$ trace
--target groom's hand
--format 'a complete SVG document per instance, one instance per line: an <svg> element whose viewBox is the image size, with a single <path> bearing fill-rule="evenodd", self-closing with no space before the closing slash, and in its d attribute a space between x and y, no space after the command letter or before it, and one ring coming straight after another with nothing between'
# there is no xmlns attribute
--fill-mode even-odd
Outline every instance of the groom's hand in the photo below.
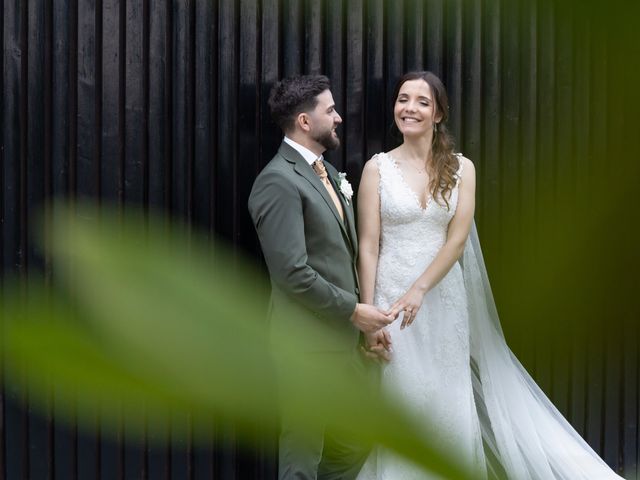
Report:
<svg viewBox="0 0 640 480"><path fill-rule="evenodd" d="M372 334L365 334L365 345L361 346L364 356L380 364L383 363L389 362L391 358L391 338L389 333L385 328Z"/></svg>
<svg viewBox="0 0 640 480"><path fill-rule="evenodd" d="M361 331L366 334L372 334L382 329L394 321L395 317L389 315L372 305L358 303L350 319L353 324Z"/></svg>

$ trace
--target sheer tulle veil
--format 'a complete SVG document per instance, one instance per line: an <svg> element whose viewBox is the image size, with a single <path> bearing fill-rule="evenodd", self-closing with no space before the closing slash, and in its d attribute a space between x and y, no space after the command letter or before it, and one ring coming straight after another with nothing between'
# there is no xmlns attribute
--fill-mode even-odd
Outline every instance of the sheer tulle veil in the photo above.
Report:
<svg viewBox="0 0 640 480"><path fill-rule="evenodd" d="M505 478L518 480L537 479L541 480L620 479L589 446L555 407L525 370L506 344L491 291L476 228L474 223L467 241L461 263L468 298L474 395L479 416L490 475L496 478Z"/></svg>

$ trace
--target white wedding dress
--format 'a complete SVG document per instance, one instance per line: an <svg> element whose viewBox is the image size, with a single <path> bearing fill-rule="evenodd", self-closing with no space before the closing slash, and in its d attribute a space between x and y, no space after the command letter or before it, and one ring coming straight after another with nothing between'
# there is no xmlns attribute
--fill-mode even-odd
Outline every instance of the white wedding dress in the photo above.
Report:
<svg viewBox="0 0 640 480"><path fill-rule="evenodd" d="M478 472L478 478L507 478L513 480L584 480L620 478L600 459L550 402L506 346L491 293L474 226L467 243L463 257L425 297L415 320L409 327L400 331L400 318L389 327L393 344L393 358L382 371L382 389L424 421L425 431L436 431L437 443L444 451L455 452L459 460ZM386 309L402 296L429 265L446 241L448 225L455 213L458 199L458 184L451 192L449 208L431 198L424 209L391 155L382 153L375 156L380 176L379 190L380 200L381 236L374 299L376 306ZM369 456L357 480L404 480L441 478L421 469L383 448L376 448ZM457 178L459 183L464 163L460 162Z"/></svg>

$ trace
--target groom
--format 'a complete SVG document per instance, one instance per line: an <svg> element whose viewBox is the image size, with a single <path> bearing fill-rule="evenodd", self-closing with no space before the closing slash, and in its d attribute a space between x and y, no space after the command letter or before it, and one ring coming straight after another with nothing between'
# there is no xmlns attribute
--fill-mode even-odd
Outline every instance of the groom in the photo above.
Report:
<svg viewBox="0 0 640 480"><path fill-rule="evenodd" d="M291 302L304 306L316 320L335 333L339 341L328 344L319 339L309 338L308 350L351 358L358 347L360 332L374 333L392 322L393 318L370 305L358 303L359 292L356 268L357 242L351 190L332 165L323 161L323 151L337 149L341 145L335 129L342 121L336 109L326 76L308 75L283 79L272 88L269 101L272 117L285 134L284 139L277 153L256 179L249 200L249 210L258 234L271 279L272 293L271 328L286 328L277 315ZM310 438L299 434L283 412L279 445L279 479L350 479L356 477L368 453L367 449L327 434L322 424Z"/></svg>

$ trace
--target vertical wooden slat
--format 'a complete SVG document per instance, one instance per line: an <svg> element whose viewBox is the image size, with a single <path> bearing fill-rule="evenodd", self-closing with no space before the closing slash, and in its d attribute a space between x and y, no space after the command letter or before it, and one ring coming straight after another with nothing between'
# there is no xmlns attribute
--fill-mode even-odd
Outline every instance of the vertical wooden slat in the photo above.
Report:
<svg viewBox="0 0 640 480"><path fill-rule="evenodd" d="M394 100L393 95L394 89L397 81L405 72L404 57L403 53L404 49L405 28L403 20L404 0L398 0L398 3L389 2L385 2L385 48L384 52L385 64L385 73L386 87L385 98L391 106Z"/></svg>
<svg viewBox="0 0 640 480"><path fill-rule="evenodd" d="M338 113L343 116L346 111L346 90L347 86L346 71L345 35L346 27L346 21L344 16L345 8L344 0L325 1L324 25L325 29L324 56L326 63L324 74L328 76L331 82L331 89ZM332 152L325 152L324 156L340 171L344 171L345 149L345 142L343 141L339 150ZM344 126L336 130L343 140L345 136ZM285 57L287 48L284 49Z"/></svg>
<svg viewBox="0 0 640 480"><path fill-rule="evenodd" d="M424 40L426 45L426 70L431 71L439 77L443 79L444 69L444 34L443 30L444 10L445 0L427 0L425 9L426 21L426 36Z"/></svg>
<svg viewBox="0 0 640 480"><path fill-rule="evenodd" d="M346 157L342 165L341 171L346 172L349 179L358 178L365 160L363 156L364 148L364 119L362 113L364 106L364 97L365 91L363 43L364 31L364 0L349 1L346 7L346 23L349 34L346 47L346 85L345 108L342 116L344 123L342 130L342 139L344 143Z"/></svg>
<svg viewBox="0 0 640 480"><path fill-rule="evenodd" d="M95 98L97 94L96 89L96 15L96 5L95 0L78 2L77 23L76 75L75 82L77 89L76 95L77 113L75 120L77 124L77 138L74 146L76 153L75 178L75 187L78 197L94 198L98 191L98 164L95 152L96 138L95 126L96 120Z"/></svg>
<svg viewBox="0 0 640 480"><path fill-rule="evenodd" d="M25 77L28 56L27 45L27 6L25 2L5 0L3 7L3 77L3 109L2 114L3 162L2 166L3 196L2 225L3 247L3 278L10 276L15 278L24 271L25 266L23 236L24 226L22 212L24 204L24 164L26 160L26 133L27 81ZM8 479L27 477L29 463L28 452L28 414L22 406L25 386L17 383L4 387L2 432L5 438L4 444L4 474Z"/></svg>
<svg viewBox="0 0 640 480"><path fill-rule="evenodd" d="M222 121L218 122L217 138L221 139L216 146L215 173L215 201L217 205L225 205L225 207L216 209L216 233L225 239L232 240L236 231L235 221L237 205L234 199L234 186L237 182L236 171L238 159L238 89L239 75L238 68L239 58L237 54L238 50L237 22L240 17L237 2L221 0L218 9L218 47L217 70L226 74L218 76L218 90L217 94L218 116ZM216 477L235 479L238 457L235 432L229 424L216 425L216 441L221 453L216 469ZM302 11L297 10L291 18L294 24L298 21ZM298 46L302 39L298 38ZM302 62L302 57L297 58Z"/></svg>
<svg viewBox="0 0 640 480"><path fill-rule="evenodd" d="M425 23L424 8L425 4L424 0L408 0L404 9L406 17L406 55L405 70L410 71L420 71L425 70L424 59L424 51L430 49L429 45L423 42L425 27Z"/></svg>
<svg viewBox="0 0 640 480"><path fill-rule="evenodd" d="M623 423L622 418L622 404L623 380L622 376L623 356L619 345L625 345L621 330L607 331L605 347L606 351L605 376L604 414L602 420L603 459L614 468L618 467L622 450L620 443Z"/></svg>
<svg viewBox="0 0 640 480"><path fill-rule="evenodd" d="M168 423L164 425L157 425L153 432L149 434L149 444L147 452L146 460L148 464L148 473L147 478L150 480L170 480L171 462L170 450L167 444L170 436Z"/></svg>
<svg viewBox="0 0 640 480"><path fill-rule="evenodd" d="M522 52L519 40L520 32L520 2L516 1L501 2L501 31L500 42L502 46L501 79L502 90L500 114L501 119L499 155L500 159L500 177L499 216L501 220L497 231L505 254L510 258L509 264L513 265L526 258L522 256L522 246L518 240L522 238L521 209L520 201L521 177L519 169L521 161L519 154L520 146L521 106L520 70L521 60L526 54ZM499 303L507 318L519 318L515 315L521 308L519 295L505 295L500 298ZM511 346L515 351L520 351L520 325L506 323L504 329ZM503 278L517 275L518 269L503 269L499 276Z"/></svg>
<svg viewBox="0 0 640 480"><path fill-rule="evenodd" d="M555 78L555 19L553 6L552 2L542 1L540 5L538 19L539 30L538 41L538 66L537 89L538 106L537 129L537 196L541 201L545 213L540 215L538 229L555 216L555 210L550 209L554 201L554 178L552 174L552 167L554 155L555 127L555 96L554 92ZM537 328L535 363L535 379L548 395L551 391L551 346L547 339L549 335L548 329L548 323ZM546 252L540 251L541 258Z"/></svg>
<svg viewBox="0 0 640 480"><path fill-rule="evenodd" d="M126 205L131 205L137 208L144 206L148 198L148 108L147 59L145 48L148 35L148 0L120 2L120 11L124 16L124 21L120 21L120 41L124 41L124 45L120 44L120 52L123 56L123 69L120 73L124 78L123 94L124 104L124 111L120 110L120 115L124 117L124 157L121 161L123 166L122 172L123 198ZM122 430L122 471L121 478L128 480L146 479L148 474L146 459L146 438L142 437L130 428L129 415L123 411Z"/></svg>
<svg viewBox="0 0 640 480"><path fill-rule="evenodd" d="M261 48L261 65L260 124L262 128L262 141L259 147L261 153L259 163L253 173L255 177L275 153L281 141L282 134L272 120L267 102L270 91L274 84L281 78L280 61L282 54L279 34L281 19L279 7L279 0L262 0L262 8L261 41L263 48Z"/></svg>
<svg viewBox="0 0 640 480"><path fill-rule="evenodd" d="M0 217L4 224L5 213L4 176L5 154L5 138L6 130L3 126L6 124L4 95L5 89L5 54L6 50L5 41L5 0L1 0L2 10L0 14L0 64L2 67L2 75L0 75L0 118L2 127L0 127L0 167L0 184L3 188L3 193L0 197ZM5 480L7 467L6 462L5 423L7 418L5 385L4 380L0 380L0 480ZM4 298L5 272L5 229L0 227L0 256L2 267L0 270L0 298ZM3 350L0 354L0 377L5 378L5 368L6 362L4 352L4 312L0 312L0 346Z"/></svg>
<svg viewBox="0 0 640 480"><path fill-rule="evenodd" d="M479 234L482 241L490 278L495 282L497 272L492 270L491 265L500 264L493 259L494 252L500 251L499 237L494 233L499 231L500 179L500 159L499 152L501 125L501 83L500 70L501 66L500 47L500 2L489 2L483 12L483 41L482 46L483 54L482 87L483 108L482 129L483 142L482 157L478 160L481 176L477 179L481 186L477 189L483 191L481 204L476 207L482 211L483 224L478 225ZM495 285L494 290L499 305L500 301L499 290L495 290Z"/></svg>
<svg viewBox="0 0 640 480"><path fill-rule="evenodd" d="M52 10L52 40L53 44L52 53L52 109L51 116L56 119L52 123L52 136L51 181L52 197L57 200L66 197L69 193L70 119L69 101L70 77L70 40L71 28L69 20L71 9L70 0L57 0L54 4ZM54 478L75 478L75 454L74 431L73 427L67 425L56 416L57 402L56 389L53 393L53 416L54 420L52 456Z"/></svg>
<svg viewBox="0 0 640 480"><path fill-rule="evenodd" d="M147 149L148 141L146 93L147 89L145 84L144 43L148 33L145 28L147 24L145 17L145 1L128 1L120 5L124 8L125 22L123 26L125 31L124 60L124 74L125 78L124 87L125 109L124 113L125 131L125 152L123 177L124 187L124 199L127 204L142 206L146 196L147 184Z"/></svg>
<svg viewBox="0 0 640 480"><path fill-rule="evenodd" d="M123 172L125 137L125 116L124 112L125 90L125 3L114 0L102 0L97 7L101 7L98 35L101 37L102 53L99 66L102 76L99 93L101 105L96 113L100 115L100 140L99 179L100 201L107 208L122 207L124 202L124 185ZM108 436L100 440L100 478L123 478L124 464L122 441L122 433L118 432L115 438Z"/></svg>
<svg viewBox="0 0 640 480"><path fill-rule="evenodd" d="M481 156L482 136L482 14L479 0L466 0L463 4L463 39L462 50L464 54L462 60L462 89L463 95L459 100L462 111L462 124L461 133L458 137L459 150L474 162L479 162ZM476 164L476 171L482 166Z"/></svg>
<svg viewBox="0 0 640 480"><path fill-rule="evenodd" d="M69 44L70 26L69 22L70 8L70 0L57 0L52 8L53 16L53 48L52 73L53 77L52 94L52 117L56 119L52 124L52 197L67 195L68 189L69 129L70 124L68 99L69 93Z"/></svg>
<svg viewBox="0 0 640 480"><path fill-rule="evenodd" d="M191 480L192 476L192 464L191 445L188 437L185 433L189 431L189 420L182 415L177 415L171 417L170 427L170 431L178 431L183 433L171 439L171 444L169 449L170 463L169 478L174 479L186 479Z"/></svg>
<svg viewBox="0 0 640 480"><path fill-rule="evenodd" d="M20 239L21 224L20 219L20 159L22 154L21 135L20 127L22 123L21 105L24 88L21 84L22 70L21 58L27 59L27 53L23 51L24 46L21 41L21 15L25 5L18 1L11 1L7 0L4 5L4 58L3 85L4 89L2 118L3 136L3 206L2 217L3 249L3 274L18 274L23 263Z"/></svg>
<svg viewBox="0 0 640 480"><path fill-rule="evenodd" d="M219 32L218 66L220 73L224 70L225 74L218 77L218 104L219 108L218 115L226 120L218 123L218 137L221 141L217 144L216 167L216 204L225 205L225 209L219 208L216 212L216 232L224 238L232 239L235 232L235 213L239 206L235 203L233 187L236 183L236 167L238 162L237 151L238 113L237 109L238 101L238 64L237 21L238 15L236 2L221 1L219 11Z"/></svg>
<svg viewBox="0 0 640 480"><path fill-rule="evenodd" d="M588 217L588 208L583 208L590 203L592 197L589 186L592 174L589 148L590 126L590 102L586 101L590 96L590 58L592 45L591 38L590 19L575 21L574 41L574 85L572 99L574 125L572 145L575 165L576 189L576 198L578 202L574 211L585 213L577 216L582 224ZM569 394L571 398L570 417L571 422L583 436L585 432L586 411L587 373L586 367L588 359L587 335L577 335L573 343L573 362L571 368L571 381ZM583 264L582 268L577 273L586 277L589 273L589 265ZM588 306L581 309L585 318L589 317ZM576 49L575 45L582 46ZM580 294L586 295L585 291Z"/></svg>
<svg viewBox="0 0 640 480"><path fill-rule="evenodd" d="M96 0L95 11L95 75L95 89L94 102L95 114L94 129L95 133L94 156L96 167L96 197L98 197L98 205L102 200L102 152L103 146L102 139L103 129L102 131L103 82L103 0Z"/></svg>
<svg viewBox="0 0 640 480"><path fill-rule="evenodd" d="M573 50L573 32L575 20L564 15L563 6L557 5L558 18L555 24L554 36L556 40L555 53L555 86L556 97L554 115L556 121L555 125L554 172L555 187L554 196L557 202L555 212L558 218L564 218L564 227L553 233L557 238L559 244L562 245L562 233L578 231L579 216L572 215L576 208L576 183L577 183L573 142L574 119L572 114L573 106L573 92L575 85L573 62L575 57ZM569 417L570 384L569 355L575 356L574 352L578 347L574 338L567 342L557 342L553 345L552 390L554 402L563 415ZM579 292L575 291L568 292L567 305L576 305ZM570 330L561 325L553 330L567 339ZM566 311L559 305L559 311ZM619 360L614 363L619 366ZM609 407L605 404L607 411Z"/></svg>
<svg viewBox="0 0 640 480"><path fill-rule="evenodd" d="M324 62L322 45L323 33L322 29L323 23L322 19L323 7L323 2L319 1L306 1L304 4L304 29L305 33L304 40L304 72L310 74L322 74Z"/></svg>
<svg viewBox="0 0 640 480"><path fill-rule="evenodd" d="M449 99L449 115L448 126L451 133L458 139L462 138L462 113L463 109L462 102L462 65L463 59L466 53L462 48L463 27L462 10L462 0L451 0L446 3L445 18L445 28L446 32L445 41L445 49L448 60L442 79L446 86Z"/></svg>
<svg viewBox="0 0 640 480"><path fill-rule="evenodd" d="M519 17L520 32L519 41L522 58L520 64L520 99L521 111L520 134L520 149L516 154L520 161L520 179L519 200L523 235L520 244L522 251L528 252L528 257L521 256L521 260L535 258L537 241L535 234L536 204L536 174L537 134L536 125L538 100L537 95L537 59L538 53L537 6L535 2L523 2ZM519 336L522 340L517 353L521 362L532 372L535 367L535 356L534 347L530 339L535 338L537 319L524 315L518 315L521 320ZM526 312L534 312L537 305L530 295L523 295L518 308ZM527 275L526 269L522 274Z"/></svg>
<svg viewBox="0 0 640 480"><path fill-rule="evenodd" d="M304 0L282 0L282 12L284 20L280 25L282 37L282 43L285 47L282 51L283 70L284 76L290 76L303 73L304 61L304 37L303 28L304 6Z"/></svg>
<svg viewBox="0 0 640 480"><path fill-rule="evenodd" d="M364 116L364 133L366 140L364 155L364 161L368 160L375 154L383 151L383 145L388 144L387 137L389 130L389 123L387 119L388 102L385 97L384 80L384 0L369 0L364 3L365 13L366 36L364 38L364 54L366 58L364 84L364 103L362 115Z"/></svg>
<svg viewBox="0 0 640 480"><path fill-rule="evenodd" d="M500 235L503 239L514 231L521 235L519 194L521 185L519 168L521 160L519 156L520 144L521 107L520 103L521 93L520 62L523 54L519 40L520 32L519 13L521 1L506 1L501 3L502 8L500 42L502 46L501 81L502 88L500 113L501 119L501 132L499 156L501 160L500 217L505 220L501 222ZM501 300L507 303L510 298L506 297ZM509 309L510 305L504 304Z"/></svg>
<svg viewBox="0 0 640 480"><path fill-rule="evenodd" d="M260 42L262 46L260 50L261 56L260 60L261 72L259 96L260 100L259 117L258 121L261 128L259 129L260 140L257 147L257 162L253 167L252 177L256 176L276 152L282 139L282 133L272 120L268 104L268 100L271 88L281 77L280 70L282 53L280 41L280 24L281 20L279 0L262 0L261 7ZM256 235L253 235L253 243L248 247L258 259L261 255L259 242Z"/></svg>
<svg viewBox="0 0 640 480"><path fill-rule="evenodd" d="M26 200L24 221L31 220L21 226L26 231L27 263L30 269L44 268L43 259L33 239L40 234L43 225L34 221L40 215L45 195L45 174L46 170L45 149L46 142L45 133L45 81L45 62L46 48L45 27L47 20L45 16L45 6L40 2L29 1L27 5L28 15L27 52L27 76L23 79L27 87L27 155L25 176ZM29 441L29 477L34 478L47 478L51 473L51 448L49 435L51 424L49 416L49 399L44 399L47 410L29 415L28 437Z"/></svg>
<svg viewBox="0 0 640 480"><path fill-rule="evenodd" d="M622 415L623 423L620 437L621 443L621 460L620 465L623 472L638 472L638 454L637 450L638 428L638 395L639 381L638 328L635 316L631 314L625 319L622 345L623 365L622 383L623 395Z"/></svg>
<svg viewBox="0 0 640 480"><path fill-rule="evenodd" d="M212 138L213 120L212 102L215 95L213 79L215 73L212 69L215 62L215 50L211 48L216 31L212 28L214 19L213 2L205 0L195 2L194 61L195 78L194 83L194 94L195 98L194 111L194 175L195 179L193 191L193 214L194 224L200 227L205 231L211 231L212 207L212 168L213 152L212 148L216 138Z"/></svg>
<svg viewBox="0 0 640 480"><path fill-rule="evenodd" d="M45 192L44 173L44 148L45 144L44 129L44 96L45 88L44 81L45 41L44 34L45 26L44 7L42 3L31 0L27 4L28 17L27 50L27 70L25 79L27 107L26 115L27 123L27 143L25 180L26 192L25 219L35 219L39 215ZM27 244L28 265L35 267L40 265L36 262L36 254L35 243L30 241L31 233L29 228L38 226L24 224L23 228L27 229L26 246Z"/></svg>
<svg viewBox="0 0 640 480"><path fill-rule="evenodd" d="M172 58L170 41L172 30L167 28L171 15L171 4L162 0L149 0L149 36L148 97L149 105L147 121L148 125L148 153L149 157L148 170L148 206L155 211L169 206L170 195L166 187L169 167L172 135L170 126L171 122L171 83L166 81L172 69Z"/></svg>
<svg viewBox="0 0 640 480"><path fill-rule="evenodd" d="M259 32L259 10L255 1L243 0L240 4L239 76L238 115L238 163L236 167L237 182L234 186L234 195L237 203L233 204L236 229L236 234L233 240L243 245L246 239L252 238L255 234L253 225L247 214L247 204L252 185L243 180L252 175L258 162L259 150L258 146L260 126L259 121L260 117L258 108L260 102L258 85L261 77L259 58L261 59ZM308 48L307 52L318 52L311 55L318 59L313 61L318 64L320 49L317 44L312 48ZM308 43L315 44L312 36Z"/></svg>
<svg viewBox="0 0 640 480"><path fill-rule="evenodd" d="M173 2L173 37L175 41L173 47L173 55L174 63L171 81L173 93L172 118L173 143L171 176L172 200L174 211L188 221L191 217L192 200L191 196L193 159L193 129L191 85L192 75L191 23L189 14L192 2Z"/></svg>
<svg viewBox="0 0 640 480"><path fill-rule="evenodd" d="M123 201L123 187L121 166L122 160L122 148L125 139L121 135L123 128L124 116L121 110L121 100L125 94L123 88L121 71L123 67L123 45L121 45L121 9L125 7L118 0L102 0L102 61L101 121L101 137L100 182L101 199L108 204L112 204Z"/></svg>
<svg viewBox="0 0 640 480"><path fill-rule="evenodd" d="M204 438L200 438L198 442L194 444L194 466L193 480L207 480L215 477L213 463L213 457L212 452L215 447L213 440L207 442Z"/></svg>

